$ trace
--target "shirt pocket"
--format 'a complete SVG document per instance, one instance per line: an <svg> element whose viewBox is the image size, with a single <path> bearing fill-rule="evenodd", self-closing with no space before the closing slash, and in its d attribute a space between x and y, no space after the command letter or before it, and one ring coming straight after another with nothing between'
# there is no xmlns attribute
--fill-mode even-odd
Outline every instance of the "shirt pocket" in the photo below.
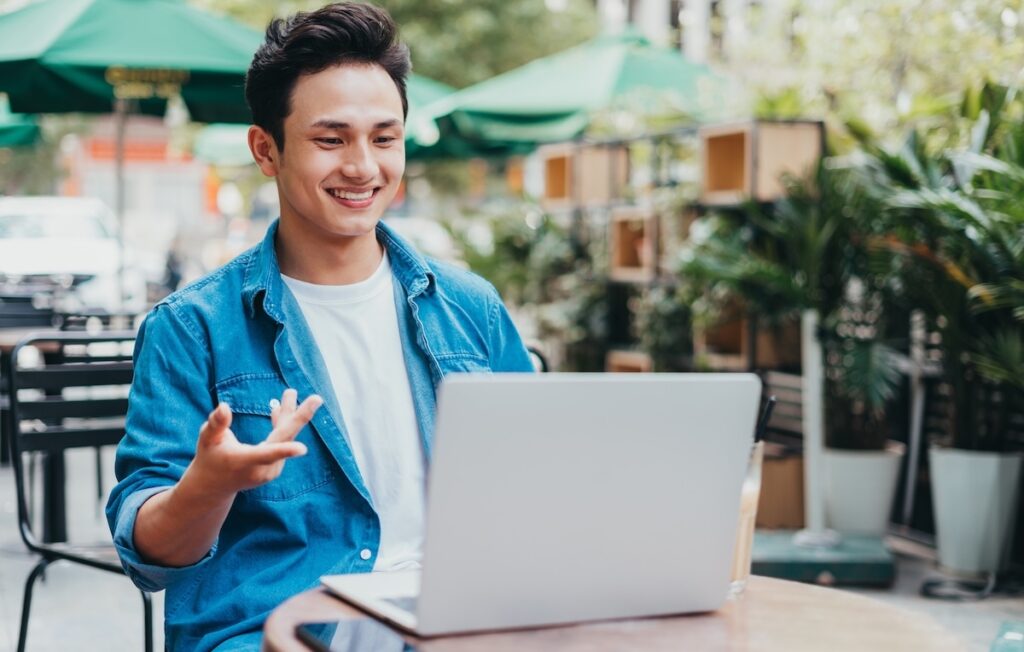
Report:
<svg viewBox="0 0 1024 652"><path fill-rule="evenodd" d="M270 400L275 399L279 401L286 387L282 380L274 374L266 374L232 378L217 384L216 388L217 398L231 406L232 416L231 430L239 441L246 444L256 445L265 440L272 430ZM279 476L266 484L239 492L246 498L263 501L280 501L289 500L318 488L330 481L333 477L330 456L311 424L303 428L294 439L306 445L308 451L305 455L286 460Z"/></svg>

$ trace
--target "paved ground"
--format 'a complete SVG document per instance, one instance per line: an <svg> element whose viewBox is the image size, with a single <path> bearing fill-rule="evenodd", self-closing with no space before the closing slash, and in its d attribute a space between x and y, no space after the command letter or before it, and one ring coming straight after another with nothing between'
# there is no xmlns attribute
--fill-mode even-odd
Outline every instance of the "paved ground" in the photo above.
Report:
<svg viewBox="0 0 1024 652"><path fill-rule="evenodd" d="M38 582L34 591L27 648L31 652L66 650L92 651L141 650L143 645L142 601L139 593L126 577L69 563L58 563L48 568L44 581ZM13 473L9 467L0 469L0 651L16 650L24 582L35 563L18 536ZM109 542L110 537L100 503L96 501L94 454L91 450L69 451L67 458L69 484L67 493L69 539L77 543ZM163 648L162 623L163 593L154 596L156 650ZM114 483L112 449L105 452L105 487L108 491Z"/></svg>
<svg viewBox="0 0 1024 652"><path fill-rule="evenodd" d="M142 648L142 607L139 595L126 578L72 564L58 564L50 568L44 582L36 587L27 649L33 652L65 650L91 651L138 650ZM928 613L968 643L971 651L987 651L1003 620L1024 620L1024 600L992 599L975 603L948 603L921 598L917 594L922 580L931 573L931 563L920 559L900 557L898 584L891 590L865 590L860 592L898 607ZM13 475L9 468L0 468L0 652L15 650L24 581L34 564L17 535ZM109 537L101 508L96 502L92 451L75 451L68 455L69 485L69 534L75 542L98 541ZM162 649L162 593L154 597L157 615L157 649ZM111 452L106 453L107 489L113 486Z"/></svg>

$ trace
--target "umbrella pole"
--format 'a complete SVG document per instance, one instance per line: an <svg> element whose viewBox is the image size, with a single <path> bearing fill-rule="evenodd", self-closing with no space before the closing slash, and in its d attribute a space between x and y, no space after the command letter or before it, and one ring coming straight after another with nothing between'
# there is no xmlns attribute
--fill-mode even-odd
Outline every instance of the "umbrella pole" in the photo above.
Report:
<svg viewBox="0 0 1024 652"><path fill-rule="evenodd" d="M128 110L128 100L120 98L115 100L115 209L117 217L118 261L117 279L118 287L118 308L122 313L125 307L124 284L125 262L125 192L124 171L125 139Z"/></svg>

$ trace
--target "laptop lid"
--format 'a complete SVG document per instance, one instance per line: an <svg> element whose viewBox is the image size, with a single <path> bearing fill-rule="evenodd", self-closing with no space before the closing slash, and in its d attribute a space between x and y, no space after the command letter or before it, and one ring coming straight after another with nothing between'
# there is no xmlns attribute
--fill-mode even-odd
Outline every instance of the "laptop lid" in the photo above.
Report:
<svg viewBox="0 0 1024 652"><path fill-rule="evenodd" d="M461 374L447 377L440 389L436 438L428 484L427 528L415 630L423 635L714 610L723 603L728 589L741 486L752 440L762 384L753 374Z"/></svg>

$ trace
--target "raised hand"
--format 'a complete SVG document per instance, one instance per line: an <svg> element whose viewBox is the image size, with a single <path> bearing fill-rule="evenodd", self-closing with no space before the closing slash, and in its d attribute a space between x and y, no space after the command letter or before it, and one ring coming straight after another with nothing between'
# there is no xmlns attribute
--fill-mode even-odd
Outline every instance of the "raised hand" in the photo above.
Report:
<svg viewBox="0 0 1024 652"><path fill-rule="evenodd" d="M296 390L287 389L272 410L271 421L272 429L265 440L256 445L240 443L230 429L232 417L230 408L225 404L218 405L201 428L195 456L180 480L169 490L152 495L140 508L133 531L135 544L142 558L150 562L171 566L185 566L195 563L209 551L216 539L238 491L264 484L279 476L287 459L305 454L306 446L294 440L298 433L310 420L322 403L320 396L310 396L298 406Z"/></svg>
<svg viewBox="0 0 1024 652"><path fill-rule="evenodd" d="M322 399L315 395L306 398L301 405L297 405L297 391L287 388L273 407L271 417L272 429L265 440L256 445L239 442L230 428L232 415L229 405L220 403L201 428L195 457L188 471L194 481L212 495L223 496L264 484L279 476L287 459L306 454L306 446L294 440L298 433L311 419L322 403Z"/></svg>

